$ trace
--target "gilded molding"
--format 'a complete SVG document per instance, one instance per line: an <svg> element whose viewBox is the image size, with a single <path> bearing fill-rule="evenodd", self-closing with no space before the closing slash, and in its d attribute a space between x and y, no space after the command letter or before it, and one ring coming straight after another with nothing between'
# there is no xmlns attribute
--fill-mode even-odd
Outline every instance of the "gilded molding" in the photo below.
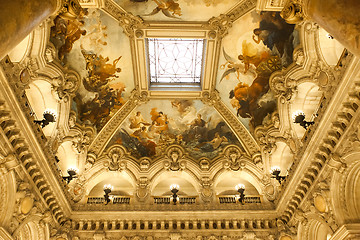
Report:
<svg viewBox="0 0 360 240"><path fill-rule="evenodd" d="M104 0L104 5L103 3L102 10L103 10L118 21L120 26L122 27L124 32L129 38L133 38L135 35L135 30L141 28L145 26L143 19L141 17L132 15L132 14L127 12L112 0Z"/></svg>
<svg viewBox="0 0 360 240"><path fill-rule="evenodd" d="M321 142L317 147L314 156L315 157L308 166L302 175L300 182L302 183L297 186L294 194L289 202L293 201L293 205L288 204L281 218L286 222L290 221L296 208L300 205L309 189L311 188L318 178L319 174L332 156L331 153L335 151L342 136L346 134L349 130L349 127L352 122L353 117L358 113L358 109L360 105L360 95L357 88L353 87L359 85L360 79L357 78L352 80L353 91L348 92L342 101L341 106L336 113L336 117L332 122L327 135L325 135ZM302 159L303 154L308 145L304 143L304 146L300 149L295 157L295 161L289 175L293 175L293 172L299 163L299 160ZM312 132L313 136L316 131L321 119L320 117L319 120L315 122ZM313 139L311 136L306 139ZM332 99L327 99L328 103ZM357 63L355 59L353 63ZM286 186L289 181L284 184ZM321 116L323 112L318 115ZM299 201L295 199L301 199Z"/></svg>
<svg viewBox="0 0 360 240"><path fill-rule="evenodd" d="M228 34L228 30L232 27L232 24L242 16L249 12L256 7L256 1L254 0L245 0L241 2L235 7L225 14L221 14L220 16L210 18L207 23L202 26L205 28L212 29L212 30L217 32L216 36L217 36L218 39L222 39L224 37Z"/></svg>
<svg viewBox="0 0 360 240"><path fill-rule="evenodd" d="M237 229L251 229L255 237L254 233L258 230L268 230L264 237L275 233L277 226L275 220L261 219L253 219L249 218L243 219L236 219L230 218L221 220L208 218L207 219L195 220L190 219L188 220L179 219L175 219L171 221L181 231L181 225L183 225L183 229L196 231L200 229L210 235L212 231L217 229L217 228L226 230L230 233L232 229L236 231ZM74 231L92 231L93 233L92 226L94 225L98 226L103 225L105 231L111 230L116 231L127 231L133 233L137 231L131 227L125 228L126 224L131 225L128 223L134 223L138 225L135 229L140 229L140 225L143 224L143 230L152 231L155 233L157 229L160 230L157 226L158 224L162 225L161 230L164 230L164 224L167 222L169 231L173 229L173 225L169 224L170 221L158 220L139 220L135 221L129 220L115 220L117 221L110 220L106 220L91 219L87 220L73 220L75 226ZM205 224L209 225L210 221L214 225L207 228L206 229ZM189 228L190 223L195 227ZM243 232L239 233L238 230L237 233L243 236ZM197 226L200 222L200 228ZM229 225L231 223L232 227L231 229ZM216 228L212 227L216 224ZM151 227L148 226L151 222ZM223 236L223 233L220 234ZM255 239L257 238L250 238Z"/></svg>
<svg viewBox="0 0 360 240"><path fill-rule="evenodd" d="M41 168L38 163L40 161L34 157L26 138L22 134L20 129L11 114L11 109L3 112L7 117L0 118L2 128L12 146L17 157L24 167L40 192L45 202L56 220L60 223L63 221L65 214L63 210L60 206L56 195L54 194L53 187L49 184L48 179L43 176ZM38 142L36 143L42 146L42 150L45 155L45 158L49 159L54 164L49 164L49 168L56 172L57 170L54 157L52 153L50 153L49 149L45 149L46 143L46 139L38 125L33 123L34 117L30 115L29 103L28 102L25 94L23 94L23 89L14 84L17 76L16 73L16 67L14 70L12 63L6 62L6 58L1 64L2 70L5 74L8 82L12 85L13 91L12 93L14 98L17 98L19 105L18 105L25 114L30 127L33 131L34 135ZM61 184L62 181L61 176L55 173L55 179L56 177ZM8 109L4 101L0 101L3 109ZM69 195L68 191L63 188L64 195ZM60 188L65 187L60 184Z"/></svg>

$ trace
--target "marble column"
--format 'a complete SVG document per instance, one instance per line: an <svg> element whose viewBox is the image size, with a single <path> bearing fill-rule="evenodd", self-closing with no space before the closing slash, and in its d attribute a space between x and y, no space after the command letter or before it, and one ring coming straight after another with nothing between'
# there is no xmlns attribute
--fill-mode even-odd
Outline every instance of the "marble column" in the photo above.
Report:
<svg viewBox="0 0 360 240"><path fill-rule="evenodd" d="M302 5L301 5L294 1L289 1L284 8L281 14L288 23L297 23L305 18L308 18L317 23L352 53L360 57L360 16L359 12L360 8L360 0L304 0Z"/></svg>
<svg viewBox="0 0 360 240"><path fill-rule="evenodd" d="M7 1L0 1L0 23L1 27L0 36L0 58L2 58L9 52L18 44L36 27L47 18L58 10L59 10L62 2L61 0L11 0Z"/></svg>
<svg viewBox="0 0 360 240"><path fill-rule="evenodd" d="M359 15L360 7L360 0L345 0L341 1L335 0L309 0L307 7L307 13L309 16L311 18L354 54L360 57L360 13Z"/></svg>

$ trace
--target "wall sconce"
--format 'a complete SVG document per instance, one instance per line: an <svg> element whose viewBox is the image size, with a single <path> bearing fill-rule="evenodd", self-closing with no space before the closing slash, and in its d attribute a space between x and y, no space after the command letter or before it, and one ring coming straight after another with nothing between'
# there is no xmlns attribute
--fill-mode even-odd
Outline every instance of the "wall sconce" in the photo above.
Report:
<svg viewBox="0 0 360 240"><path fill-rule="evenodd" d="M235 189L238 191L239 195L239 199L238 199L241 204L244 204L245 202L245 195L244 193L245 189L245 185L243 184L239 184L235 186Z"/></svg>
<svg viewBox="0 0 360 240"><path fill-rule="evenodd" d="M280 184L286 179L286 176L280 176L280 173L281 171L279 167L273 167L271 170L271 174L272 174L271 178L275 178Z"/></svg>
<svg viewBox="0 0 360 240"><path fill-rule="evenodd" d="M40 125L41 125L42 128L46 126L51 122L55 122L56 120L57 115L55 111L51 109L46 109L43 113L43 119L41 120L34 120L34 122Z"/></svg>
<svg viewBox="0 0 360 240"><path fill-rule="evenodd" d="M300 126L304 127L306 129L311 125L315 124L314 123L314 121L309 121L311 122L305 121L305 113L300 110L297 110L299 111L294 112L292 118L293 116L294 123L296 123L300 124Z"/></svg>
<svg viewBox="0 0 360 240"><path fill-rule="evenodd" d="M77 169L73 168L69 168L67 171L67 173L70 175L68 176L63 177L64 180L67 181L68 184L72 179L78 177L76 176L77 172Z"/></svg>
<svg viewBox="0 0 360 240"><path fill-rule="evenodd" d="M109 195L113 189L113 185L112 187L109 183L108 185L104 185L104 189L103 189L105 193L104 197L105 199L105 205L107 205L111 200Z"/></svg>
<svg viewBox="0 0 360 240"><path fill-rule="evenodd" d="M175 205L176 205L176 201L177 203L179 197L178 197L177 193L179 192L179 185L175 184L172 184L170 187L170 189L173 195L172 196L172 200L174 204Z"/></svg>

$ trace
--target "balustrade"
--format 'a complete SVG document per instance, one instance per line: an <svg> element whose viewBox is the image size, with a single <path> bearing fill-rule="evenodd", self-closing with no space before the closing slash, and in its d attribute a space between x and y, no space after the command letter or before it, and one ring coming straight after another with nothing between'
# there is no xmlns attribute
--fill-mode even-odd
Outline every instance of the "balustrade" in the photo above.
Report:
<svg viewBox="0 0 360 240"><path fill-rule="evenodd" d="M195 204L197 201L197 197L195 196L185 196L183 197L179 197L179 204ZM153 200L154 204L170 204L171 202L171 197L153 197Z"/></svg>
<svg viewBox="0 0 360 240"><path fill-rule="evenodd" d="M223 196L218 196L218 202L221 204L237 203L238 197L234 195L221 195ZM261 203L263 202L262 197L261 195L247 195L246 197L245 195L244 203L246 204Z"/></svg>
<svg viewBox="0 0 360 240"><path fill-rule="evenodd" d="M112 199L112 203L115 204L130 204L130 201L131 197L125 196L113 196ZM89 197L91 196L87 197L87 204L105 204L105 198L103 197Z"/></svg>

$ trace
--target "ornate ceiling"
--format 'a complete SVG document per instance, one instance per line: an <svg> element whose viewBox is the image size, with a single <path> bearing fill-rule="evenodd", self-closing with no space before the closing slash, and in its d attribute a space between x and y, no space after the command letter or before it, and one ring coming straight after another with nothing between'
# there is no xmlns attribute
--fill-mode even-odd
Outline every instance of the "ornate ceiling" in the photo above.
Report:
<svg viewBox="0 0 360 240"><path fill-rule="evenodd" d="M267 228L272 235L275 231L276 218L289 222L303 197L301 180L309 189L322 165L312 164L311 159L318 163L323 160L321 151L334 146L344 131L336 131L332 137L323 135L335 119L328 107L332 103L332 109L345 109L351 95L336 92L336 84L348 89L356 83L356 74L350 74L358 65L337 41L326 37L326 32L313 23L306 21L296 25L288 24L280 15L282 1L271 4L266 1L244 0L177 0L122 0L82 1L83 10L76 19L70 19L61 14L53 17L40 26L9 55L12 66L3 63L10 80L20 71L20 82L9 81L20 102L25 119L41 119L45 109L52 109L56 114L56 120L42 128L29 120L27 131L36 131L37 143L32 143L46 166L46 158L51 165L45 169L57 190L49 190L60 203L56 203L57 221L64 222L71 216L79 231L92 229L82 220L95 221L89 212L103 210L101 217L107 224L119 218L119 211L128 213L132 221L138 220L134 211L141 211L144 218L154 221L161 218L161 211L167 212L174 219L186 219L188 210L198 217L227 219L231 210L243 214L241 219L259 219L255 228ZM206 39L201 89L183 90L175 86L171 90L150 89L146 42L146 38L169 38ZM156 205L156 197L170 197L169 185L174 183L180 186L180 197L193 198L196 205ZM112 184L114 197L129 199L127 204L96 204L97 198L102 198L104 184ZM221 197L238 195L234 187L239 183L245 184L246 204L221 204ZM316 122L307 129L293 122L293 112L303 111L307 122ZM270 175L271 167L280 166L280 176L288 176L285 182L280 183ZM70 168L77 168L77 176L67 184L62 179ZM350 82L341 81L346 74L351 75ZM259 199L252 203L250 198Z"/></svg>

